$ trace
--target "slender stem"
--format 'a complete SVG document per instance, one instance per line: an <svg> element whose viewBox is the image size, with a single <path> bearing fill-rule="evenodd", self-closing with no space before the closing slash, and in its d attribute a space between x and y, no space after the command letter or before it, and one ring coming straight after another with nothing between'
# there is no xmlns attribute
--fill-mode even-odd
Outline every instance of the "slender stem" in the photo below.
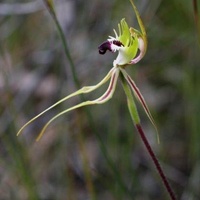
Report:
<svg viewBox="0 0 200 200"><path fill-rule="evenodd" d="M140 124L140 121L138 113L133 97L130 89L127 82L126 81L122 74L120 75L121 79L124 90L127 97L127 101L130 114L134 124L149 154L162 180L168 192L170 197L172 200L176 200L175 194L174 193L170 185L169 184L167 179L156 156L151 147L148 141Z"/></svg>
<svg viewBox="0 0 200 200"><path fill-rule="evenodd" d="M80 88L81 85L77 75L76 69L71 55L69 50L68 45L66 40L65 35L59 22L55 11L54 9L53 2L46 0L44 0L44 2L47 8L53 19L53 21L54 21L59 34L60 38L61 39L65 54L69 62L69 64L72 74L73 80L75 84L76 87L79 88Z"/></svg>
<svg viewBox="0 0 200 200"><path fill-rule="evenodd" d="M127 97L127 102L131 117L135 125L136 124L140 124L140 119L137 111L137 107L136 106L133 98L132 93L127 82L122 73L121 72L120 76L122 83L123 88Z"/></svg>
<svg viewBox="0 0 200 200"><path fill-rule="evenodd" d="M102 141L101 135L98 131L95 126L94 120L90 111L86 108L84 108L87 117L90 124L91 128L95 134L95 135L97 138L103 155L107 163L111 169L115 177L115 179L119 185L120 186L119 188L127 195L131 197L132 195L131 193L126 186L115 165L107 151L106 145L105 145L103 139ZM60 25L58 20L54 9L52 4L50 0L44 0L44 2L46 5L55 23L59 33L61 39L65 54L69 62L71 71L72 71L73 80L77 88L80 88L81 85L79 80L77 76L77 74L73 60L69 50L65 36L63 31ZM85 101L84 95L80 95L81 101Z"/></svg>
<svg viewBox="0 0 200 200"><path fill-rule="evenodd" d="M153 161L156 168L166 188L172 200L176 200L175 194L174 193L163 171L159 162L150 145L148 141L140 124L135 124L136 128L139 133L142 140L150 156Z"/></svg>
<svg viewBox="0 0 200 200"><path fill-rule="evenodd" d="M75 66L73 60L69 51L69 50L66 39L65 40L65 36L56 16L57 15L52 15L55 17L53 17L59 33L60 37L61 38L65 53L66 56L69 62L69 64L72 74L74 82L77 88L80 88L81 86L80 82L78 78Z"/></svg>

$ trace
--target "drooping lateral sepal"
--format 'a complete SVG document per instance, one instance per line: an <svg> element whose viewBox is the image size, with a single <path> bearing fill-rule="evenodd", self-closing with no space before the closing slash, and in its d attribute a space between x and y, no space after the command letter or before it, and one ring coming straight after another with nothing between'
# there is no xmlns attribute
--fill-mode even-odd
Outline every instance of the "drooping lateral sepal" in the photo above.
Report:
<svg viewBox="0 0 200 200"><path fill-rule="evenodd" d="M106 102L111 99L114 93L116 87L117 79L118 81L119 71L121 71L117 68L114 68L112 71L110 79L110 82L108 87L105 93L100 97L94 100L89 100L76 105L64 110L56 115L47 122L41 131L39 135L36 140L36 141L40 140L40 139L43 135L48 126L56 119L61 116L69 112L70 111L74 110L81 107L97 104L102 104Z"/></svg>
<svg viewBox="0 0 200 200"><path fill-rule="evenodd" d="M111 77L115 71L115 70L114 66L103 79L97 84L93 86L86 86L75 92L65 97L58 101L54 104L43 111L34 117L21 127L22 128L18 131L17 135L21 134L21 133L24 129L26 127L41 116L47 112L60 104L65 101L71 98L80 94L90 93L91 92L95 90L101 86L102 85L106 83Z"/></svg>

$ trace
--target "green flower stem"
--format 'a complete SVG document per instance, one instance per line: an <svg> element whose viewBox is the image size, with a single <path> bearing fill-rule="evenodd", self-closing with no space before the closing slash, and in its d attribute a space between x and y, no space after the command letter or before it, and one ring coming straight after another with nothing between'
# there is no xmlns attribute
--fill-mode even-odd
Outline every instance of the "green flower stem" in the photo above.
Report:
<svg viewBox="0 0 200 200"><path fill-rule="evenodd" d="M76 69L71 55L69 50L65 36L57 17L54 9L53 2L51 1L45 1L45 3L54 21L60 37L61 39L65 54L69 62L69 65L71 70L74 83L76 87L77 88L81 88L81 85L77 75ZM85 148L83 144L84 140L82 135L79 139L79 143L82 144L81 147L82 151L84 155L82 156L84 157L83 160L84 169L86 177L87 189L88 187L89 194L92 200L94 200L96 199L95 194L94 185L93 187L92 178L89 169L86 163L87 157L86 159ZM85 109L89 122L92 123L91 119L92 119L91 115L88 109ZM80 95L81 101L85 101L85 99L83 95Z"/></svg>
<svg viewBox="0 0 200 200"><path fill-rule="evenodd" d="M115 165L108 153L105 145L103 140L102 140L101 136L96 129L94 120L93 119L91 112L86 108L84 108L87 117L93 131L98 140L100 147L101 150L105 159L106 159L107 163L111 169L115 177L116 182L119 184L121 190L126 194L131 197L132 196L131 193L126 186ZM43 0L46 5L55 23L59 33L64 49L64 51L69 62L71 71L72 71L73 80L75 84L75 85L78 89L81 88L81 85L79 80L77 76L77 73L75 69L75 66L72 59L70 52L68 48L67 42L65 38L65 36L57 18L55 11L51 2ZM81 101L85 101L84 95L80 94Z"/></svg>
<svg viewBox="0 0 200 200"><path fill-rule="evenodd" d="M48 2L50 1L44 1L54 21L60 37L61 39L65 54L69 62L69 64L72 74L73 79L76 87L79 88L81 87L80 81L79 81L75 67L72 57L70 53L66 39L63 31L59 22L53 6L53 5ZM83 100L82 98L81 100Z"/></svg>
<svg viewBox="0 0 200 200"><path fill-rule="evenodd" d="M123 88L127 97L127 102L131 117L135 125L138 124L140 124L140 120L137 110L132 94L131 90L130 90L129 86L124 77L121 72L120 76L122 83Z"/></svg>
<svg viewBox="0 0 200 200"><path fill-rule="evenodd" d="M127 97L127 101L130 114L134 124L142 140L142 141L146 148L157 170L169 195L171 199L172 200L176 200L175 194L174 193L170 185L169 184L167 179L156 156L151 147L146 137L142 128L136 106L133 98L132 93L130 89L128 84L122 74L121 72L121 76L120 76L125 93Z"/></svg>

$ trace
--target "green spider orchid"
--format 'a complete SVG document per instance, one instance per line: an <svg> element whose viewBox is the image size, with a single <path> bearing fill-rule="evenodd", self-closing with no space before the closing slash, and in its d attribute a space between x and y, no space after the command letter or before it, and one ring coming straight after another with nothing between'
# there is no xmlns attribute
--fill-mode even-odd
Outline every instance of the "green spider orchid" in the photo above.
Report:
<svg viewBox="0 0 200 200"><path fill-rule="evenodd" d="M144 56L146 52L147 48L147 41L146 32L143 24L139 14L133 2L133 0L129 0L131 3L135 13L141 30L139 31L133 28L129 28L124 18L118 25L118 33L114 29L114 37L111 36L104 42L98 47L100 54L105 54L107 50L113 52L118 51L118 57L114 60L112 69L108 73L99 83L93 86L88 86L84 87L77 91L63 98L36 116L29 121L21 128L17 134L18 136L24 128L34 121L39 117L51 109L72 97L82 94L89 93L95 90L110 80L109 86L103 95L98 98L94 100L85 101L62 111L49 120L43 128L40 133L36 140L38 141L42 136L49 125L56 119L66 113L72 110L85 106L97 104L102 104L106 102L111 99L115 91L118 78L120 78L122 85L126 95L128 108L133 122L147 151L155 166L171 199L172 200L176 200L176 196L171 187L158 160L147 139L140 123L140 119L137 110L133 97L132 92L136 98L140 102L146 113L148 117L157 130L155 123L146 103L142 95L134 82L124 69L131 64L135 64L141 60ZM52 6L51 1L47 1L51 4L48 4L50 10L58 28L60 32L61 38L64 41L64 36L61 30L60 26L58 22ZM65 51L70 62L71 62L71 58L68 51L65 43L64 42ZM159 138L157 133L157 138L159 143Z"/></svg>
<svg viewBox="0 0 200 200"><path fill-rule="evenodd" d="M147 47L147 43L146 32L143 24L136 7L131 0L132 6L136 14L137 19L141 30L141 32L133 28L130 28L124 18L118 25L118 34L116 30L114 30L115 37L110 36L107 41L103 42L98 48L100 54L105 54L107 50L113 52L118 51L118 57L114 60L112 69L108 73L99 83L93 86L88 86L84 87L77 91L65 97L54 104L33 118L24 125L19 131L16 135L19 135L25 127L42 115L59 104L77 95L82 94L89 93L95 90L110 80L109 86L104 94L97 99L93 100L86 101L64 110L56 115L48 121L42 130L37 138L38 141L44 133L49 124L56 119L62 115L72 110L85 106L96 104L102 104L106 102L111 99L116 88L116 84L118 79L121 75L128 84L130 88L143 107L147 115L154 126L156 125L146 103L142 95L137 87L135 83L127 73L124 69L129 65L134 64L138 62L142 59L145 54ZM135 117L135 124L140 124L139 117ZM137 113L137 110L133 111L133 112Z"/></svg>

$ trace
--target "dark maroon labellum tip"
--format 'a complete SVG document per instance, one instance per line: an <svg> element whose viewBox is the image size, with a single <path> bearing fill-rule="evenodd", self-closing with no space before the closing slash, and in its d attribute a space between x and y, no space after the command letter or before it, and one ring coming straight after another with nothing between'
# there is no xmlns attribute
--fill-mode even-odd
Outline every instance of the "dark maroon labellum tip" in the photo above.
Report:
<svg viewBox="0 0 200 200"><path fill-rule="evenodd" d="M99 50L99 54L105 54L107 50L112 51L111 48L111 42L107 41L103 42L98 48Z"/></svg>

